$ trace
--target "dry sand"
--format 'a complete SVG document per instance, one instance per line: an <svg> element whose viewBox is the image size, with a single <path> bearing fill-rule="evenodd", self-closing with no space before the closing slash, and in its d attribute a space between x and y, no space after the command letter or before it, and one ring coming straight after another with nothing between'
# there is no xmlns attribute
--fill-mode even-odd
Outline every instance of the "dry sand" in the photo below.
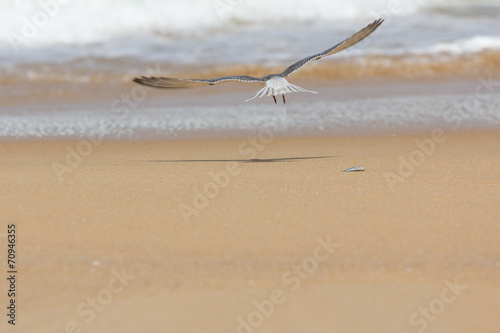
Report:
<svg viewBox="0 0 500 333"><path fill-rule="evenodd" d="M430 144L433 135L359 138L301 138L258 141L254 157L250 151L252 140L223 140L158 143L103 143L93 146L87 157L65 161L69 151L86 148L82 142L0 143L2 234L9 223L18 225L18 315L15 330L2 319L2 332L331 332L500 332L500 132L475 132L471 133L442 133ZM424 158L414 167L402 166L402 160ZM365 172L343 173L344 168L363 165ZM5 311L7 283L2 277L2 307ZM427 140L427 155L415 140ZM212 198L200 197L207 188ZM309 159L276 160L272 159L313 157ZM3 245L2 268L6 250ZM239 160L258 159L249 163Z"/></svg>

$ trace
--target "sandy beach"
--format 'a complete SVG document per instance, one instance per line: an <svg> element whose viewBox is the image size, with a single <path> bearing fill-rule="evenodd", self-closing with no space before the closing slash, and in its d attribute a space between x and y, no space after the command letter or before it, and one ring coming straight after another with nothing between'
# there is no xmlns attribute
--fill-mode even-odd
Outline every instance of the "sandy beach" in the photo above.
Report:
<svg viewBox="0 0 500 333"><path fill-rule="evenodd" d="M104 142L89 146L81 142L4 142L0 144L2 185L1 206L4 233L8 224L16 223L19 253L18 325L4 332L169 332L173 331L196 332L366 332L498 332L500 297L500 201L499 192L500 132L440 132L411 136L340 138L270 138L164 142ZM367 171L348 173L342 170L362 165ZM3 278L2 290L8 288Z"/></svg>
<svg viewBox="0 0 500 333"><path fill-rule="evenodd" d="M325 333L500 333L500 2L464 0L389 1L385 0L277 0L271 1L137 0L103 1L25 0L0 2L0 60L0 283L1 333ZM253 99L265 87L273 94Z"/></svg>

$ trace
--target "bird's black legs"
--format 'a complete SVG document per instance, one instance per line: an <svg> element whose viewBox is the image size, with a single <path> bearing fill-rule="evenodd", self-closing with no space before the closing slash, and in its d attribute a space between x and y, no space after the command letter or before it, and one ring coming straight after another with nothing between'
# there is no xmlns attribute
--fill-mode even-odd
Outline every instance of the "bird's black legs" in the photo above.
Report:
<svg viewBox="0 0 500 333"><path fill-rule="evenodd" d="M284 93L283 95L282 93L283 103L286 104ZM277 100L274 94L273 97L273 98L275 102L275 104L277 104Z"/></svg>

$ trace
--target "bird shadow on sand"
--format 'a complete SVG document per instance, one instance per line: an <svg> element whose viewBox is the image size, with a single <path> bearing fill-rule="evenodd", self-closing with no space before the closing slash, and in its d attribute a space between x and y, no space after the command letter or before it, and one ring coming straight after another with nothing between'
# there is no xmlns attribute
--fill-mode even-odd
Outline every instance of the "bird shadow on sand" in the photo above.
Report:
<svg viewBox="0 0 500 333"><path fill-rule="evenodd" d="M228 162L251 163L269 163L290 162L294 162L303 160L326 159L336 158L342 156L317 156L315 157L295 157L281 158L259 159L216 159L194 160L149 160L137 161L135 162L154 163L196 163L219 162Z"/></svg>

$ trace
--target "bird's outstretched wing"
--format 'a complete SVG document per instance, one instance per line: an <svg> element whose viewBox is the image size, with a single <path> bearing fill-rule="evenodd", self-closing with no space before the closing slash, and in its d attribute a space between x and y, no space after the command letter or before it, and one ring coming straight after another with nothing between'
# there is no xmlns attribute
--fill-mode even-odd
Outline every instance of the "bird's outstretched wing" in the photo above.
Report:
<svg viewBox="0 0 500 333"><path fill-rule="evenodd" d="M367 26L350 37L341 42L334 46L322 52L312 55L301 60L288 67L285 71L280 74L282 77L286 77L299 70L305 65L312 61L320 59L320 58L334 54L346 49L356 44L364 39L377 29L381 25L384 20L382 19L378 19Z"/></svg>
<svg viewBox="0 0 500 333"><path fill-rule="evenodd" d="M199 87L206 85L213 85L218 83L231 81L252 83L255 82L261 83L265 83L264 79L247 76L226 76L217 78L209 79L180 79L176 78L156 77L147 77L143 76L142 78L136 78L133 80L134 82L148 86L161 88L174 89L194 88Z"/></svg>

